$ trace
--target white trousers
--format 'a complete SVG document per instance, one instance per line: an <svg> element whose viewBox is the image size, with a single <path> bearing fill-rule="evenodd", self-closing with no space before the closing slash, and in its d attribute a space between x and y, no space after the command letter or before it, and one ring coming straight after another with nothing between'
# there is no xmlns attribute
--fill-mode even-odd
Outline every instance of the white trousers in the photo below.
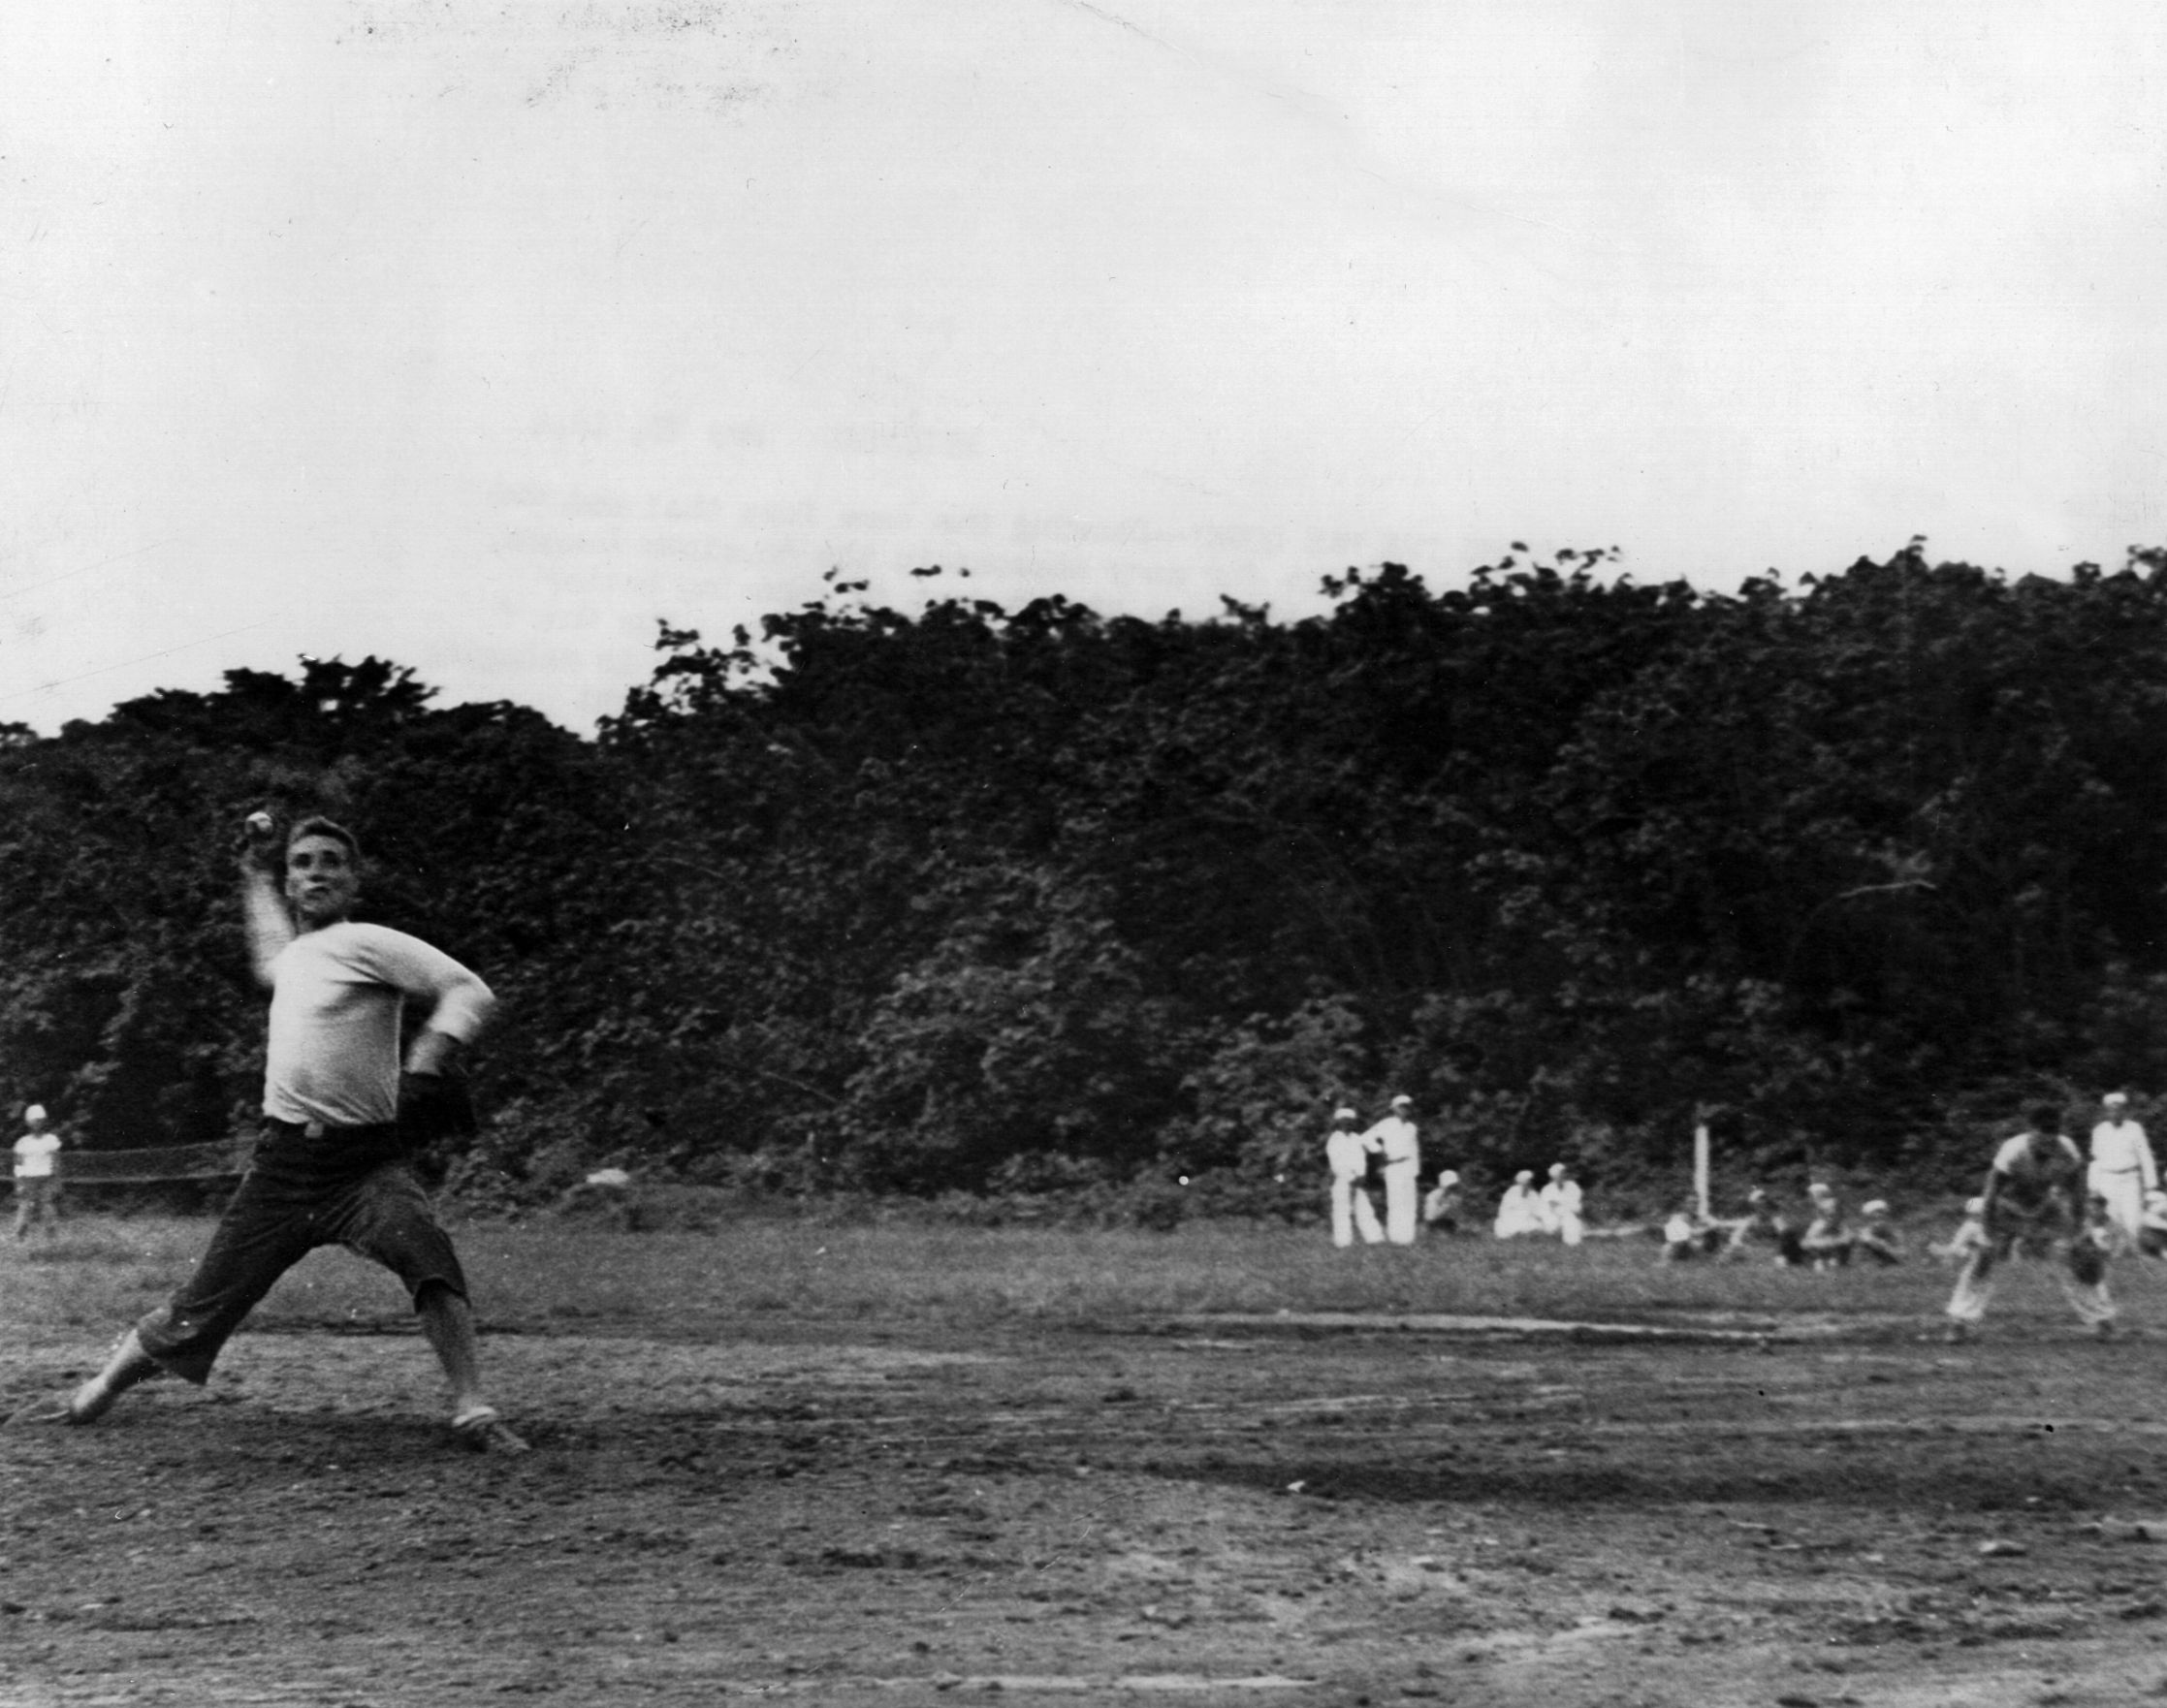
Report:
<svg viewBox="0 0 2167 1708"><path fill-rule="evenodd" d="M2134 1248L2143 1223L2144 1208L2143 1176L2137 1168L2110 1171L2093 1167L2088 1176L2088 1189L2105 1200L2108 1214L2120 1233L2119 1249Z"/></svg>
<svg viewBox="0 0 2167 1708"><path fill-rule="evenodd" d="M1386 1237L1369 1194L1360 1181L1335 1178L1332 1182L1330 1202L1332 1238L1335 1247L1351 1247L1357 1230L1365 1244L1380 1244Z"/></svg>
<svg viewBox="0 0 2167 1708"><path fill-rule="evenodd" d="M1390 1244L1411 1245L1415 1242L1418 1222L1419 1158L1401 1162L1386 1163L1384 1171L1386 1201L1386 1233Z"/></svg>

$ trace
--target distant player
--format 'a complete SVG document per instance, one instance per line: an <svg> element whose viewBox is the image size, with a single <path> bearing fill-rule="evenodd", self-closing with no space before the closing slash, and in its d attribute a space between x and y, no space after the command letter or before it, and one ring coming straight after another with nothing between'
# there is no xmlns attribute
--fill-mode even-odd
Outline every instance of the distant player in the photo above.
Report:
<svg viewBox="0 0 2167 1708"><path fill-rule="evenodd" d="M1949 1341L1967 1340L1984 1317L1994 1289L1993 1274L2021 1246L2040 1248L2055 1263L2062 1293L2081 1320L2100 1339L2111 1338L2117 1310L2107 1290L2105 1254L2086 1231L2086 1159L2075 1143L2060 1131L2060 1113L2049 1104L2031 1110L2029 1126L1998 1147L1982 1191L1985 1243L1969 1255L1947 1308Z"/></svg>
<svg viewBox="0 0 2167 1708"><path fill-rule="evenodd" d="M2132 1249L2139 1243L2146 1195L2159 1188L2158 1169L2144 1125L2127 1116L2128 1095L2117 1090L2103 1097L2103 1120L2091 1129L2087 1188L2104 1199L2118 1232L2117 1249Z"/></svg>
<svg viewBox="0 0 2167 1708"><path fill-rule="evenodd" d="M14 1187L16 1195L15 1239L24 1241L37 1226L52 1232L57 1222L58 1154L63 1142L48 1128L48 1113L42 1105L33 1103L23 1111L24 1132L14 1144Z"/></svg>
<svg viewBox="0 0 2167 1708"><path fill-rule="evenodd" d="M1364 1141L1373 1141L1382 1159L1386 1201L1386 1234L1390 1243L1410 1246L1416 1240L1419 1167L1418 1131L1411 1117L1413 1098L1400 1093L1390 1098L1389 1113L1364 1133Z"/></svg>
<svg viewBox="0 0 2167 1708"><path fill-rule="evenodd" d="M1357 1126L1359 1116L1354 1109L1343 1107L1335 1111L1333 1127L1326 1140L1326 1161L1330 1176L1330 1221L1333 1244L1343 1249L1353 1245L1357 1232L1364 1244L1382 1244L1386 1236L1366 1186L1369 1159L1377 1148Z"/></svg>
<svg viewBox="0 0 2167 1708"><path fill-rule="evenodd" d="M402 1280L452 1390L454 1434L480 1451L518 1452L526 1448L484 1396L466 1281L409 1161L414 1145L462 1123L462 1099L445 1071L486 1023L495 999L481 979L448 956L404 933L350 920L362 881L358 843L348 831L325 818L303 819L279 849L267 815L258 815L243 861L242 904L256 971L271 993L262 1138L204 1256L171 1302L129 1328L103 1370L71 1393L17 1413L17 1420L89 1424L103 1416L126 1390L162 1372L203 1384L223 1345L280 1277L315 1247L337 1243L389 1268ZM421 1022L400 1068L401 1015L411 1003Z"/></svg>

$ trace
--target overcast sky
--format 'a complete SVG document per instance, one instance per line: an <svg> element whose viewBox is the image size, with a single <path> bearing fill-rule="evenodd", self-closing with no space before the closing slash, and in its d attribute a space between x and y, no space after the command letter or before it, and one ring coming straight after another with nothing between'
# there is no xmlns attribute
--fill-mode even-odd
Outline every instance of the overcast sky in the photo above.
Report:
<svg viewBox="0 0 2167 1708"><path fill-rule="evenodd" d="M1453 0L13 0L0 16L0 718L48 730L161 686L214 688L225 668L290 671L301 654L393 657L458 701L514 699L585 732L649 672L656 618L713 634L816 596L831 566L914 610L913 565L970 566L969 592L1009 603L1056 590L1106 611L1212 613L1222 593L1304 614L1323 575L1394 558L1448 585L1519 538L1540 549L1617 545L1641 580L1826 572L1926 533L1933 554L2045 574L2166 539L2167 24L2150 4Z"/></svg>

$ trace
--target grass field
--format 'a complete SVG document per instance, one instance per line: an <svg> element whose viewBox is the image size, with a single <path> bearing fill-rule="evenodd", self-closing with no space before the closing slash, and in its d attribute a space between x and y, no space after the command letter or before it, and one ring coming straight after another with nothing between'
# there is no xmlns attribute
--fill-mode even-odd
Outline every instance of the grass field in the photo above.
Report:
<svg viewBox="0 0 2167 1708"><path fill-rule="evenodd" d="M962 1326L1007 1318L1074 1325L1195 1313L1346 1312L1471 1313L1626 1320L1668 1312L1822 1312L1935 1316L1946 1299L1951 1274L1932 1263L1813 1274L1756 1264L1660 1266L1647 1240L1596 1240L1573 1251L1546 1241L1433 1240L1416 1248L1333 1249L1318 1235L1269 1226L1201 1224L1175 1232L971 1229L909 1223L871 1226L749 1218L716 1234L659 1233L627 1238L587 1222L476 1223L458 1235L485 1315L496 1325L533 1332L558 1322L620 1323L648 1332L730 1332L777 1315L813 1322L880 1318ZM202 1246L203 1221L144 1218L69 1223L61 1240L21 1252L3 1312L16 1333L57 1323L100 1329L160 1300ZM332 1251L291 1275L261 1311L259 1324L293 1324L403 1313L397 1287L373 1268ZM2167 1288L2165 1269L2146 1273L2135 1297Z"/></svg>
<svg viewBox="0 0 2167 1708"><path fill-rule="evenodd" d="M445 1441L435 1375L393 1283L344 1253L319 1253L279 1285L204 1391L154 1383L95 1430L11 1431L0 1463L11 1526L0 1566L0 1703L433 1702L511 1695L694 1703L739 1694L885 1703L965 1695L1325 1702L2101 1703L2167 1692L2167 1480L2159 1464L2158 1349L2167 1340L2167 1266L2118 1268L2130 1340L2103 1346L2081 1337L2044 1273L2014 1273L1981 1344L1952 1349L1934 1336L1951 1277L1935 1265L1815 1275L1755 1267L1664 1268L1639 1240L1333 1250L1315 1233L1245 1226L1098 1233L749 1218L708 1233L627 1234L587 1222L478 1223L459 1230L503 1403L537 1444L526 1459L474 1459ZM1 1379L18 1397L78 1377L122 1323L166 1294L208 1232L203 1221L80 1218L51 1244L0 1253Z"/></svg>

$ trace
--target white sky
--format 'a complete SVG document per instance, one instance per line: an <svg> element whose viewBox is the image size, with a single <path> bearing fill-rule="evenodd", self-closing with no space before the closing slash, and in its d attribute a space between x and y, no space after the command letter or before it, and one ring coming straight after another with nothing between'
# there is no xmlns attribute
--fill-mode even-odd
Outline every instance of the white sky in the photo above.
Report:
<svg viewBox="0 0 2167 1708"><path fill-rule="evenodd" d="M1447 585L1507 546L1621 546L1640 580L1826 572L1927 533L1931 554L2050 574L2166 538L2167 15L2150 4L1896 0L1754 7L1728 0L9 0L0 43L0 717L48 730L161 686L213 688L227 667L291 671L299 654L388 655L460 700L515 699L584 732L649 673L656 617L710 634L813 598L831 565L915 610L914 564L969 565L968 592L1012 604L1055 590L1105 611L1213 613L1220 594L1306 613L1323 575L1393 557Z"/></svg>

